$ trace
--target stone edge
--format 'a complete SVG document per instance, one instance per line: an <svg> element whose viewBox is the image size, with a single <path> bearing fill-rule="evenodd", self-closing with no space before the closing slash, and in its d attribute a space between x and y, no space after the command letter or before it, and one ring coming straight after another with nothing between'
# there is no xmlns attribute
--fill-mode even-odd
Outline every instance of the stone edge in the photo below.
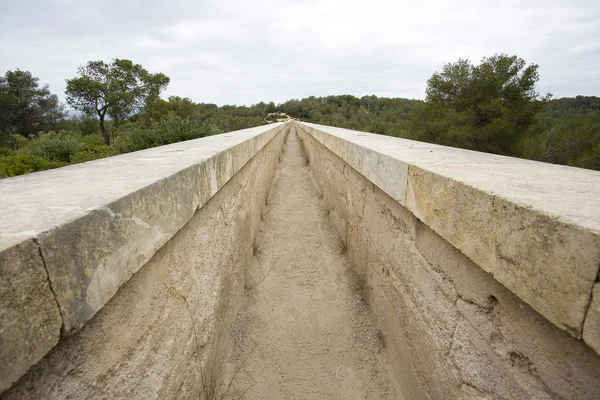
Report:
<svg viewBox="0 0 600 400"><path fill-rule="evenodd" d="M386 155L344 139L339 132L334 135L310 125L295 120L295 125L310 135L414 214L418 218L479 265L483 269L556 326L583 341L600 355L600 317L598 288L592 299L592 290L598 287L598 274L600 267L597 253L587 261L585 281L581 282L581 277L571 277L569 283L563 277L547 286L547 277L527 275L519 277L518 263L500 253L497 246L482 257L481 250L488 248L486 226L476 226L480 231L466 241L457 239L449 227L456 226L457 218L450 212L439 208L429 209L422 205L423 201L414 197L415 175L427 175L428 181L436 180L474 194L477 202L482 204L482 210L493 211L487 206L498 207L496 202L508 205L514 213L511 218L517 220L521 214L542 222L545 232L534 232L537 236L542 237L557 227L568 230L590 246L600 247L600 237L597 233L575 225L565 223L541 210L532 209L503 198L496 193L490 193L393 157ZM556 289L565 284L567 288L574 287L585 287L584 291L577 293L569 293L567 289L540 297L540 291ZM493 213L490 223L500 226L505 225L507 221L498 219L507 215ZM478 204L464 204L464 208L476 209ZM528 243L529 247L534 247L540 243ZM446 219L445 224L441 224L437 221ZM398 177L390 181L389 176ZM579 280L577 285L570 282ZM465 200L472 202L474 197ZM374 135L366 132L360 134ZM539 252L546 251L540 247ZM480 242L473 244L473 240ZM575 311L573 303L577 305Z"/></svg>
<svg viewBox="0 0 600 400"><path fill-rule="evenodd" d="M19 278L37 282L37 294L29 293L25 295L18 293L11 287L4 291L0 303L3 308L1 316L35 313L39 306L38 298L43 298L48 308L47 323L30 325L27 318L16 321L0 319L0 343L16 334L42 338L36 343L26 342L27 349L13 348L0 348L0 393L7 389L48 353L59 341L60 336L64 337L78 330L90 319L116 294L118 289L136 272L172 237L191 219L195 212L205 204L249 161L265 146L279 134L283 132L288 124L284 123L275 126L230 147L200 160L196 163L185 167L168 177L160 179L140 189L131 192L105 206L92 210L80 217L55 227L49 231L25 235L0 252L0 277L12 272L11 264L29 266L34 258L40 266L36 269L28 268L19 273ZM169 193L160 191L173 189L168 182L180 180L183 175L185 183L196 185L191 198L183 198L184 204L178 204L181 213L176 224L171 224L169 232L159 235L147 235L143 238L154 242L140 251L126 254L131 258L126 265L127 272L117 280L101 285L101 294L91 305L84 297L71 293L60 293L59 273L68 271L61 265L57 265L61 257L50 257L52 250L59 253L65 249L51 246L65 244L56 239L66 227L86 227L91 233L96 228L90 224L108 223L116 217L115 209L119 210L119 219L130 210L123 209L134 204L131 199L141 195L162 196L169 197ZM87 243L83 246L71 248L69 255L79 259L69 261L82 267L81 261L86 257L78 255L77 251L94 250L95 243ZM124 236L128 242L120 244L120 248L135 247L136 237ZM81 312L72 313L73 297L82 301ZM171 216L157 212L152 221L159 224ZM100 265L84 268L93 270L106 269L107 258L103 258ZM113 265L107 269L119 270L120 265ZM16 357L22 362L8 362ZM134 224L141 225L145 223L133 220ZM114 263L123 260L118 258L113 258ZM23 248L29 248L24 254ZM179 201L176 195L173 200Z"/></svg>

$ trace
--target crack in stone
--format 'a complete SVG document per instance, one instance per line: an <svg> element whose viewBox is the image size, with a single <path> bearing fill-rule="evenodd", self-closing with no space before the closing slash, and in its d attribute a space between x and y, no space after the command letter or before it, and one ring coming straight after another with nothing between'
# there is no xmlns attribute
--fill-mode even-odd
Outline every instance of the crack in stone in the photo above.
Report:
<svg viewBox="0 0 600 400"><path fill-rule="evenodd" d="M60 336L64 336L66 332L65 331L65 319L59 302L58 297L52 283L48 269L38 238L32 238L38 250L44 269L46 273L46 278L50 289L53 295L61 320Z"/></svg>
<svg viewBox="0 0 600 400"><path fill-rule="evenodd" d="M458 301L461 300L466 303L474 306L488 314L493 311L498 304L498 301L495 296L489 296L490 304L486 305L482 305L471 299L469 299L457 292L457 298L455 304L456 307L458 305Z"/></svg>
<svg viewBox="0 0 600 400"><path fill-rule="evenodd" d="M583 332L586 320L593 301L593 293L595 285L599 282L600 282L600 267L599 265L598 271L596 275L596 277L591 286L587 303L584 310L584 316L582 320L581 325L579 332L581 338L583 339Z"/></svg>

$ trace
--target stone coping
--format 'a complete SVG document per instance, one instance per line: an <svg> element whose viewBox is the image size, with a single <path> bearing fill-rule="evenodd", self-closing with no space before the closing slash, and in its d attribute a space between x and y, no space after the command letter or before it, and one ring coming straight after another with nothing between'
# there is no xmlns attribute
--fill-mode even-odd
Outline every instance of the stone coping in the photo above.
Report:
<svg viewBox="0 0 600 400"><path fill-rule="evenodd" d="M0 180L0 326L0 392L8 387L51 349L58 342L59 338L81 327L114 296L119 288L142 266L224 185L259 151L286 126L283 122L192 140L42 172Z"/></svg>
<svg viewBox="0 0 600 400"><path fill-rule="evenodd" d="M597 288L592 298L600 267L600 172L454 148L380 135L308 123L294 122L301 128L402 205L555 325L584 341L600 355L600 300Z"/></svg>

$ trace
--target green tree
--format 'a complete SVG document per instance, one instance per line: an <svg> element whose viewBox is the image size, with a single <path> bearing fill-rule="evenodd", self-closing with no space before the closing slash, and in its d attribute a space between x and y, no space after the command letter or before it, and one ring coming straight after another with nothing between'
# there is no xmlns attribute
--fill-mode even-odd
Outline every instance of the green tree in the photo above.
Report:
<svg viewBox="0 0 600 400"><path fill-rule="evenodd" d="M552 163L563 164L592 169L600 170L600 98L591 96L578 96L574 98L551 99L546 105L544 111L536 117L536 122L529 131L527 136L520 140L520 155L526 158Z"/></svg>
<svg viewBox="0 0 600 400"><path fill-rule="evenodd" d="M151 120L159 120L173 112L181 118L194 118L196 111L196 104L188 98L182 98L178 96L172 96L167 99L169 100L158 99L148 106L145 113L147 118Z"/></svg>
<svg viewBox="0 0 600 400"><path fill-rule="evenodd" d="M16 71L7 71L4 76L0 76L0 130L8 137L13 148L14 144L13 136L16 132L28 138L40 130L50 128L65 116L64 106L60 102L57 96L50 93L47 85L40 86L38 78L33 76L30 72L17 69Z"/></svg>
<svg viewBox="0 0 600 400"><path fill-rule="evenodd" d="M426 104L416 118L422 123L422 139L459 147L505 154L514 154L517 141L535 121L536 114L540 112L549 95L541 99L535 87L539 77L537 64L529 65L522 59L504 54L497 54L488 58L483 58L480 64L474 67L469 60L460 59L456 62L444 65L442 71L434 73L427 83L426 96Z"/></svg>
<svg viewBox="0 0 600 400"><path fill-rule="evenodd" d="M78 68L79 77L67 80L67 87L66 91L68 104L90 116L96 115L99 119L101 131L106 145L110 145L110 139L105 124L105 118L108 116L115 120L123 120L134 113L139 112L158 98L160 91L168 86L169 78L161 73L151 74L140 65L124 59L115 59L112 63L108 64L102 61L89 61L86 66Z"/></svg>
<svg viewBox="0 0 600 400"><path fill-rule="evenodd" d="M42 129L46 131L56 129L57 125L65 118L66 114L66 108L65 104L61 103L57 95L56 94L52 94L40 100L40 106L42 110L42 125L43 123Z"/></svg>

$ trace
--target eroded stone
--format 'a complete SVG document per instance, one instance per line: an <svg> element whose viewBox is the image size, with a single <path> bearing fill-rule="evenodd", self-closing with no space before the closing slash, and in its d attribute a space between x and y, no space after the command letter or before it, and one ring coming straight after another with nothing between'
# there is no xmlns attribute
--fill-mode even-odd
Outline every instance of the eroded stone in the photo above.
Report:
<svg viewBox="0 0 600 400"><path fill-rule="evenodd" d="M45 269L36 243L30 239L0 252L0 392L6 389L33 365L39 361L49 350L57 344L60 336L61 318L56 301L50 287Z"/></svg>
<svg viewBox="0 0 600 400"><path fill-rule="evenodd" d="M583 340L598 353L600 354L600 283L595 283L592 295L592 301L591 301L585 322L583 332Z"/></svg>

